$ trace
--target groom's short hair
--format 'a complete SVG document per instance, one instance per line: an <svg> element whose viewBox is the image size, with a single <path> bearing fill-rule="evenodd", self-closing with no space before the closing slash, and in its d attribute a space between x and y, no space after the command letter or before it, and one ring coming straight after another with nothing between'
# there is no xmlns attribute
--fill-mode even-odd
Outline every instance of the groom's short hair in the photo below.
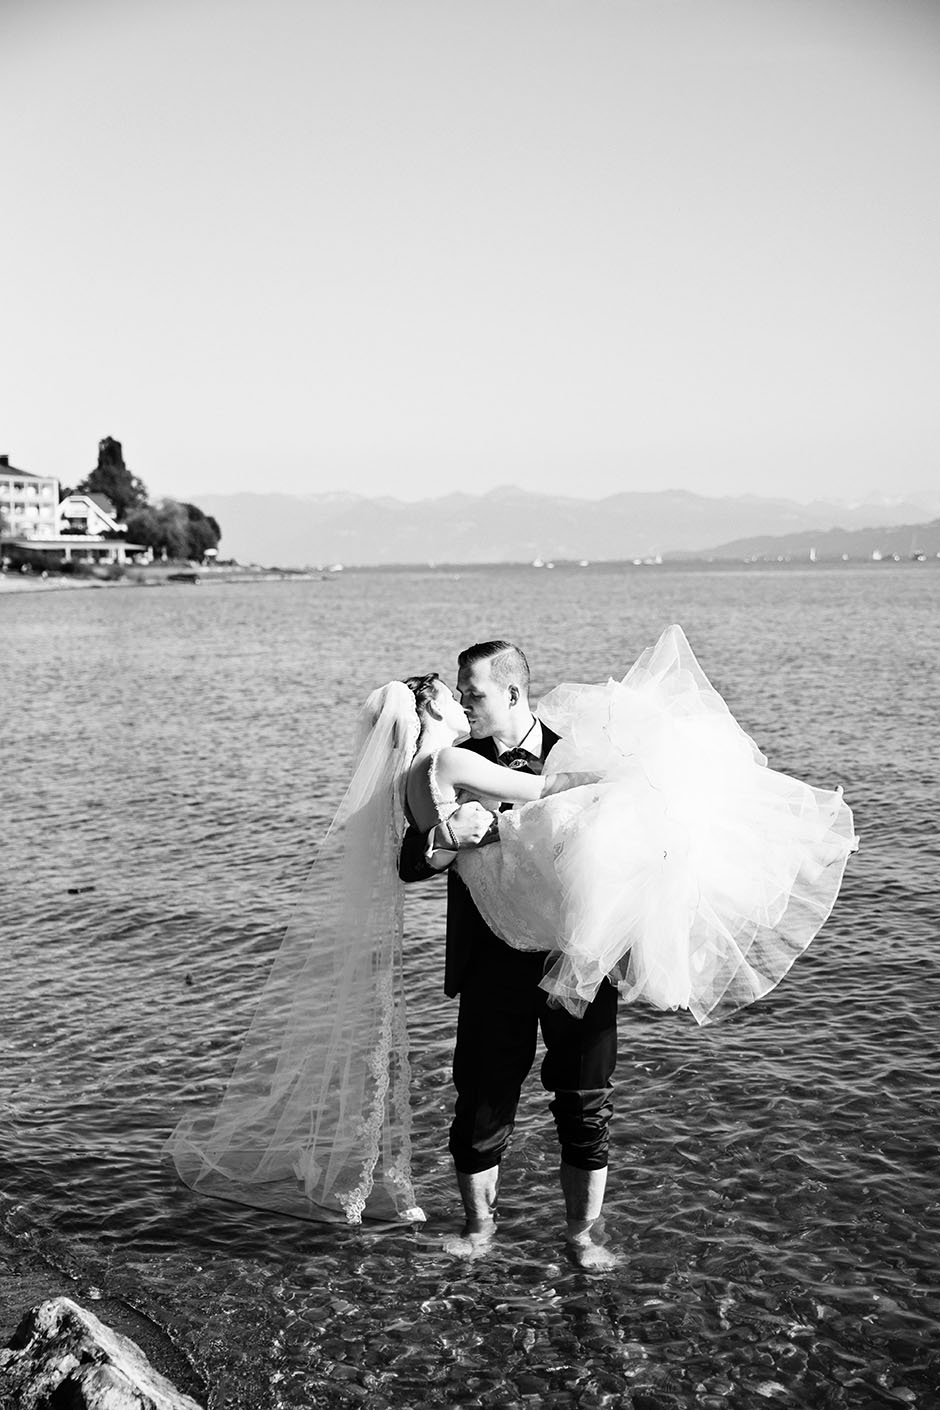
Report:
<svg viewBox="0 0 940 1410"><path fill-rule="evenodd" d="M518 685L528 695L530 679L529 666L524 652L512 643L503 639L474 644L463 651L458 655L458 669L464 669L481 660L491 660L491 678L500 686Z"/></svg>

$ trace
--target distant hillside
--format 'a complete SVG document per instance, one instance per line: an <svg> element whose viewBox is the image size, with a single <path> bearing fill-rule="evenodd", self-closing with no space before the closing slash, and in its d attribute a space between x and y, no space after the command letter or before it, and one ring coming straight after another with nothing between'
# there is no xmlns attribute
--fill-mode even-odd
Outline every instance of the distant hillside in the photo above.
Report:
<svg viewBox="0 0 940 1410"><path fill-rule="evenodd" d="M888 527L868 527L857 530L835 528L826 532L808 531L792 534L737 539L695 555L683 554L685 558L773 561L784 559L808 559L813 556L817 562L847 558L851 560L870 560L875 557L909 559L923 553L928 558L940 557L940 518L924 524L907 524Z"/></svg>
<svg viewBox="0 0 940 1410"><path fill-rule="evenodd" d="M198 494L199 503L222 527L221 555L247 563L300 567L340 562L347 565L446 562L528 562L537 558L610 560L696 552L744 538L826 531L836 524L862 529L876 515L886 523L910 522L923 515L915 503L850 506L822 501L809 504L750 496L714 498L681 491L617 494L601 500L585 500L502 488L480 496L461 493L411 503L392 498L367 498L350 494L295 496L280 494Z"/></svg>

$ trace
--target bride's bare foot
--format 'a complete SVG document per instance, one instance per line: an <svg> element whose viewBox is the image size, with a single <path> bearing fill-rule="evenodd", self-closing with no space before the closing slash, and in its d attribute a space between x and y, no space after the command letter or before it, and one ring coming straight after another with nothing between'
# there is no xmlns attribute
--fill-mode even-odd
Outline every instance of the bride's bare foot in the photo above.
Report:
<svg viewBox="0 0 940 1410"><path fill-rule="evenodd" d="M448 1255L469 1260L475 1260L485 1255L494 1241L496 1229L495 1220L490 1220L478 1227L471 1229L469 1225L465 1225L459 1236L455 1235L445 1239L444 1250Z"/></svg>

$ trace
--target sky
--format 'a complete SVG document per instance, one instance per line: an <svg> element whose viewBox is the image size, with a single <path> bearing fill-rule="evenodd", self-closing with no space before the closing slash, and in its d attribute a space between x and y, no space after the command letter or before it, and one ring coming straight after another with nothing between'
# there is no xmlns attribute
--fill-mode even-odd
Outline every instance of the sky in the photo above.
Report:
<svg viewBox="0 0 940 1410"><path fill-rule="evenodd" d="M940 475L940 3L913 0L1 0L0 448L16 466L72 484L94 466L99 439L113 435L153 496L245 491L385 493L409 499L509 485L591 498L630 489L857 499L935 490Z"/></svg>

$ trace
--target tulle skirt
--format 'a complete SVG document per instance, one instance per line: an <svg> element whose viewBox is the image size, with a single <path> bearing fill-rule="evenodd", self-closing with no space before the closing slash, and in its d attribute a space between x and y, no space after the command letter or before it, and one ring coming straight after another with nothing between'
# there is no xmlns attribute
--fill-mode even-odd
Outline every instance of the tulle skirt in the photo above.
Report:
<svg viewBox="0 0 940 1410"><path fill-rule="evenodd" d="M545 771L587 771L599 779L499 815L499 844L460 854L458 866L479 910L494 932L515 948L554 951L541 986L575 1015L582 1013L607 975L628 1001L643 999L661 1009L688 1009L701 1024L724 1016L770 992L816 935L833 909L849 854L857 847L852 815L839 790L823 790L773 770L702 672L680 627L672 625L621 680L599 685L561 685L541 700L540 717L563 738L546 761Z"/></svg>

